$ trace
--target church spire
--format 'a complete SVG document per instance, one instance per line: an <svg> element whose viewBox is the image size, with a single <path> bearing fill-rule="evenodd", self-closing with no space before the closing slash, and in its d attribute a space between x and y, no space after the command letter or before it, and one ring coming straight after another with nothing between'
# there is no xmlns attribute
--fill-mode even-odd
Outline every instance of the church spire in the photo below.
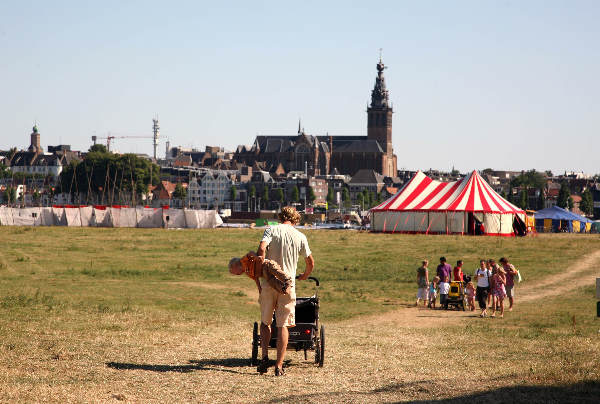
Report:
<svg viewBox="0 0 600 404"><path fill-rule="evenodd" d="M374 88L372 92L371 99L371 108L387 108L389 104L389 95L386 86L383 71L387 68L382 61L381 52L379 62L376 66L378 72Z"/></svg>

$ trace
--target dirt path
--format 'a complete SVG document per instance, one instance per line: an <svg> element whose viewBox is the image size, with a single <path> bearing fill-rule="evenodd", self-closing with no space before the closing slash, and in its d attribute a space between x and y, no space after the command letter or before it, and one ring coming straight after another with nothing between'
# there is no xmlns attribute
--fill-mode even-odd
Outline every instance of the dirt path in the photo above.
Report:
<svg viewBox="0 0 600 404"><path fill-rule="evenodd" d="M570 267L563 273L551 276L531 286L536 287L522 287L523 291L515 295L518 302L526 302L538 299L560 295L584 286L595 285L595 278L600 276L600 249L585 256Z"/></svg>
<svg viewBox="0 0 600 404"><path fill-rule="evenodd" d="M566 272L551 276L534 284L525 283L522 287L517 285L516 304L554 296L558 296L587 285L595 285L595 278L600 276L600 249L585 256L568 268ZM358 317L339 323L340 327L363 325L381 326L387 324L394 324L394 326L400 326L422 328L428 328L437 327L442 324L447 324L446 318L462 318L478 316L479 310L472 312L467 311L463 312L424 309L421 305L418 309L411 305L402 305L400 309L385 313Z"/></svg>

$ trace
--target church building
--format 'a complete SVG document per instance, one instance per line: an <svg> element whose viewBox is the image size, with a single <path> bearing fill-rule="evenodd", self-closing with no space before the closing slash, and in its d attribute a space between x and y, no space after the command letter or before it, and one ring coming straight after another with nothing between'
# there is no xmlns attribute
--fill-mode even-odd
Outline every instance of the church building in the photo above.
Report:
<svg viewBox="0 0 600 404"><path fill-rule="evenodd" d="M397 156L393 153L392 138L392 118L393 110L391 106L383 72L386 67L380 59L377 65L377 75L374 88L371 93L371 103L367 109L368 119L367 136L318 136L306 134L300 125L296 136L257 136L252 146L238 146L233 158L237 162L252 166L258 166L269 172L307 171L309 175L326 175L335 173L353 175L362 169L369 169L387 177L395 177L397 173Z"/></svg>

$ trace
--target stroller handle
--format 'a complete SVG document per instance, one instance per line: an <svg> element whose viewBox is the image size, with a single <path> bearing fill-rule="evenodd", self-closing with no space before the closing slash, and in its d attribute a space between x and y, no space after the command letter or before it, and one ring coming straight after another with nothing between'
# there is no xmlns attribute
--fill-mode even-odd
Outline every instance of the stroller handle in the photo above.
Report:
<svg viewBox="0 0 600 404"><path fill-rule="evenodd" d="M315 282L317 287L319 286L319 280L315 277L310 276L306 279L311 280ZM299 279L299 276L296 276L296 279Z"/></svg>

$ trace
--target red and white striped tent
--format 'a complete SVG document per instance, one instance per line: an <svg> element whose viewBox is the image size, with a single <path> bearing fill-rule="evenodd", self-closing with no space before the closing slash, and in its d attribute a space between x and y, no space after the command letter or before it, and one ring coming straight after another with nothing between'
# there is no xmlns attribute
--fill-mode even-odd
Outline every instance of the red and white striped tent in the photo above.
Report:
<svg viewBox="0 0 600 404"><path fill-rule="evenodd" d="M475 171L459 181L449 182L441 182L431 179L419 170L407 184L394 195L370 210L372 231L395 233L474 234L482 232L487 235L514 236L513 223L516 217L522 221L526 218L524 211L507 201L494 191L486 181Z"/></svg>

